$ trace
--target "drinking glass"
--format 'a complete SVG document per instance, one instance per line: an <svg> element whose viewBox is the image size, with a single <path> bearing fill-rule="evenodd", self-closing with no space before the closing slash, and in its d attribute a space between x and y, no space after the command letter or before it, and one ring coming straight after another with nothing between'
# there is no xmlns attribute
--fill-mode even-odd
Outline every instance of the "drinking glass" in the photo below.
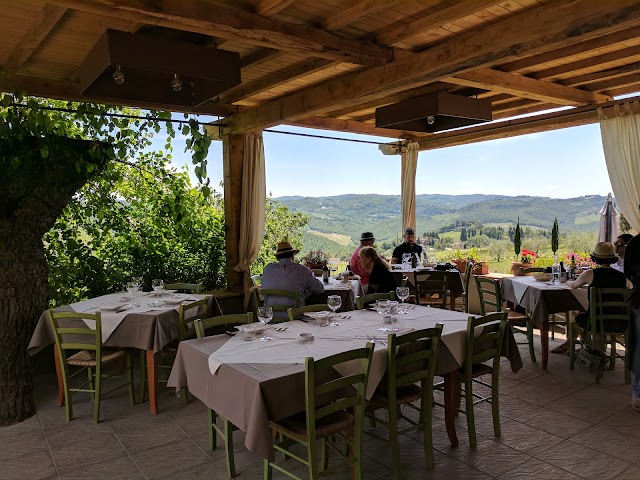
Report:
<svg viewBox="0 0 640 480"><path fill-rule="evenodd" d="M134 282L128 282L126 286L126 289L130 296L131 296L131 300L130 305L132 307L136 306L136 298L138 290L138 285Z"/></svg>
<svg viewBox="0 0 640 480"><path fill-rule="evenodd" d="M397 297L399 298L401 303L400 308L401 306L400 311L399 313L403 314L407 314L408 313L404 307L403 306L403 302L408 298L410 293L408 287L397 287L396 292Z"/></svg>
<svg viewBox="0 0 640 480"><path fill-rule="evenodd" d="M552 265L552 284L556 284L558 283L560 267L559 268L559 264L556 264Z"/></svg>
<svg viewBox="0 0 640 480"><path fill-rule="evenodd" d="M131 283L137 287L138 288L142 287L143 285L142 277L134 276L131 279Z"/></svg>
<svg viewBox="0 0 640 480"><path fill-rule="evenodd" d="M403 268L409 268L411 260L411 255L410 253L406 253L402 255L402 264Z"/></svg>
<svg viewBox="0 0 640 480"><path fill-rule="evenodd" d="M340 296L338 295L329 295L328 297L327 304L335 316L336 311L342 306L342 300ZM336 322L337 321L333 321L329 324L332 326L340 326L340 323Z"/></svg>
<svg viewBox="0 0 640 480"><path fill-rule="evenodd" d="M400 317L395 316L397 315L392 315L391 318L390 326L388 329L388 331L396 332L402 330L404 326L404 320Z"/></svg>
<svg viewBox="0 0 640 480"><path fill-rule="evenodd" d="M152 288L158 298L153 302L153 305L159 305L163 302L161 300L162 298L162 292L164 288L164 283L162 279L153 279L152 282Z"/></svg>
<svg viewBox="0 0 640 480"><path fill-rule="evenodd" d="M239 334L241 339L245 341L251 341L255 339L255 324L249 324L245 325L241 325Z"/></svg>
<svg viewBox="0 0 640 480"><path fill-rule="evenodd" d="M267 306L263 306L258 308L257 312L258 320L265 325L265 329L263 335L260 339L262 341L269 341L273 339L267 335L267 331L266 326L271 319L272 321L273 315L272 307Z"/></svg>
<svg viewBox="0 0 640 480"><path fill-rule="evenodd" d="M329 312L324 311L320 311L318 312L317 313L316 320L318 324L319 327L325 327L329 325Z"/></svg>

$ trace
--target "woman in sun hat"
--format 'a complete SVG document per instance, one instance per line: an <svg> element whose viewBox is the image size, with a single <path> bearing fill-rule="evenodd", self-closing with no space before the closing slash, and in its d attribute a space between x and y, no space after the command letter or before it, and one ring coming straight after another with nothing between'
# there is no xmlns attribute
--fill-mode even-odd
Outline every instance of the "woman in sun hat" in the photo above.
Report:
<svg viewBox="0 0 640 480"><path fill-rule="evenodd" d="M623 273L611 267L618 259L613 245L609 242L601 242L597 243L591 256L591 258L599 267L585 271L574 281L567 281L566 284L574 289L588 284L590 288L633 288L631 281L627 279ZM575 321L582 330L590 328L590 312L588 308L587 311L576 316ZM610 324L605 324L604 328L609 332L626 331L628 327L628 322L620 321L615 321ZM563 344L553 349L551 353L565 353L568 349L568 341Z"/></svg>

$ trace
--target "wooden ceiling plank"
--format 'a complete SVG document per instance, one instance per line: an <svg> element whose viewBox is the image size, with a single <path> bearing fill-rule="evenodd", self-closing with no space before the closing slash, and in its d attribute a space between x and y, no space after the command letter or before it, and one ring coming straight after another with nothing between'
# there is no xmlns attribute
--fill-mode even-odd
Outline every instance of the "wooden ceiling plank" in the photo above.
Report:
<svg viewBox="0 0 640 480"><path fill-rule="evenodd" d="M241 56L240 64L242 69L249 67L255 67L261 64L274 59L282 55L281 51L269 48L259 48L242 57Z"/></svg>
<svg viewBox="0 0 640 480"><path fill-rule="evenodd" d="M607 96L550 82L533 79L520 75L502 72L488 68L481 68L443 79L445 81L461 85L506 93L522 97L565 105L575 106L592 103L604 102L613 100Z"/></svg>
<svg viewBox="0 0 640 480"><path fill-rule="evenodd" d="M40 14L35 20L30 28L21 39L10 55L6 66L9 71L16 71L25 63L58 23L68 8L50 5L45 5Z"/></svg>
<svg viewBox="0 0 640 480"><path fill-rule="evenodd" d="M310 117L293 122L287 124L291 125L317 129L328 130L386 137L390 138L409 139L417 139L424 138L424 135L420 135L416 132L410 132L406 131L382 128L377 128L372 124L367 124L350 120L345 120L323 117Z"/></svg>
<svg viewBox="0 0 640 480"><path fill-rule="evenodd" d="M277 14L281 11L285 9L292 4L296 0L264 0L255 7L255 12L259 15L271 17Z"/></svg>
<svg viewBox="0 0 640 480"><path fill-rule="evenodd" d="M190 31L203 30L213 36L245 42L276 49L298 52L333 60L370 66L383 64L391 61L393 57L393 49L389 47L341 37L317 28L284 22L258 15L233 7L218 5L213 6L202 2L175 2L167 0L98 0L91 2L84 0L51 0L52 3L83 11L96 12L102 15L134 20L141 15L147 17L147 23L165 25L171 28Z"/></svg>
<svg viewBox="0 0 640 480"><path fill-rule="evenodd" d="M569 79L560 81L559 83L565 85L570 86L585 85L602 80L620 77L630 73L638 74L640 70L640 62L635 62L626 65L596 72L573 77Z"/></svg>
<svg viewBox="0 0 640 480"><path fill-rule="evenodd" d="M277 72L265 76L251 82L245 82L224 92L217 97L216 102L231 104L257 94L271 89L299 78L327 68L337 63L329 60L315 58L310 60L301 62L289 69L285 73Z"/></svg>
<svg viewBox="0 0 640 480"><path fill-rule="evenodd" d="M401 0L362 0L354 5L345 9L334 15L325 19L321 24L324 29L330 31L338 30L346 26L350 25L363 18L381 11L397 4Z"/></svg>
<svg viewBox="0 0 640 480"><path fill-rule="evenodd" d="M314 86L233 116L227 119L227 132L239 133L251 131L309 116L315 116L323 111L359 96L365 96L371 92L397 88L416 82L431 83L455 74L494 64L506 59L529 53L535 53L565 46L640 24L640 4L631 0L624 0L613 4L603 3L596 0L572 1L557 1L509 18L498 23L459 36L406 59L396 61L391 64L344 75L320 86Z"/></svg>
<svg viewBox="0 0 640 480"><path fill-rule="evenodd" d="M398 43L417 35L442 27L442 26L478 12L500 3L505 0L464 0L464 1L456 3L444 9L415 21L407 25L404 25L388 32L377 35L377 43L391 45Z"/></svg>

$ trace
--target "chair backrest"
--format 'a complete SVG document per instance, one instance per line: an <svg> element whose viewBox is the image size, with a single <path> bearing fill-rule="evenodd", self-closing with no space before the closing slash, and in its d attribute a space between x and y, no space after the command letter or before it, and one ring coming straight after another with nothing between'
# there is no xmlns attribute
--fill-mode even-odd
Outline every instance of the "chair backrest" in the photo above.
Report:
<svg viewBox="0 0 640 480"><path fill-rule="evenodd" d="M445 309L446 299L448 272L438 271L423 273L416 273L416 292L418 303L419 303L421 297L425 297L438 294L440 302L440 307Z"/></svg>
<svg viewBox="0 0 640 480"><path fill-rule="evenodd" d="M469 261L466 264L466 265L463 277L463 283L464 293L468 293L472 270L473 270L473 262Z"/></svg>
<svg viewBox="0 0 640 480"><path fill-rule="evenodd" d="M389 404L396 403L396 389L416 383L421 381L423 388L432 385L435 372L437 353L443 326L439 322L434 328L422 329L402 335L389 334L388 338L387 363L387 392Z"/></svg>
<svg viewBox="0 0 640 480"><path fill-rule="evenodd" d="M195 335L195 331L193 323L196 320L206 318L207 311L207 307L209 300L207 298L186 304L181 304L179 307L178 332L178 340L181 341L191 338Z"/></svg>
<svg viewBox="0 0 640 480"><path fill-rule="evenodd" d="M628 288L592 288L589 289L590 302L589 306L590 320L590 332L592 335L603 332L607 333L607 329L612 323L626 325L627 329L629 328L629 315L628 306L626 301L631 292Z"/></svg>
<svg viewBox="0 0 640 480"><path fill-rule="evenodd" d="M544 272L544 268L540 267L532 267L526 268L520 267L520 273L521 275L525 275L529 273L540 273Z"/></svg>
<svg viewBox="0 0 640 480"><path fill-rule="evenodd" d="M502 312L502 302L500 284L498 280L479 276L477 276L476 281L480 303L481 313L482 315L486 315L489 311Z"/></svg>
<svg viewBox="0 0 640 480"><path fill-rule="evenodd" d="M298 318L303 314L309 312L330 311L330 310L327 304L317 304L315 305L309 305L297 308L289 308L287 311L290 322Z"/></svg>
<svg viewBox="0 0 640 480"><path fill-rule="evenodd" d="M206 336L206 330L219 326L233 324L244 324L253 323L253 313L249 312L244 314L235 314L223 315L206 319L198 319L194 321L194 326L197 338L202 338Z"/></svg>
<svg viewBox="0 0 640 480"><path fill-rule="evenodd" d="M202 284L184 283L174 283L170 284L165 284L165 290L176 290L183 291L187 293L198 293L202 292L203 288Z"/></svg>
<svg viewBox="0 0 640 480"><path fill-rule="evenodd" d="M468 319L465 343L465 362L464 366L466 373L470 375L473 364L483 363L489 360L493 360L493 374L498 374L503 341L507 324L507 312L496 312L479 317L469 317ZM477 331L477 327L484 327Z"/></svg>
<svg viewBox="0 0 640 480"><path fill-rule="evenodd" d="M356 298L356 309L359 310L364 309L368 304L377 300L395 300L395 295L393 291L388 293L377 293L360 296Z"/></svg>
<svg viewBox="0 0 640 480"><path fill-rule="evenodd" d="M305 358L305 387L307 438L316 440L316 421L341 410L354 409L354 432L361 432L363 427L364 408L366 403L366 390L374 347L373 343L367 343L366 347L339 353L316 361L311 357ZM349 373L345 375L339 375L340 366L348 362L352 363L348 366Z"/></svg>
<svg viewBox="0 0 640 480"><path fill-rule="evenodd" d="M262 285L262 275L258 274L254 275L252 275L251 278L252 281L254 286L258 287Z"/></svg>
<svg viewBox="0 0 640 480"><path fill-rule="evenodd" d="M274 312L286 312L290 308L299 308L299 300L300 294L296 291L280 289L266 289L262 288L259 293L264 297L266 303L267 298L270 296L287 297L293 301L289 303L275 304L269 304Z"/></svg>

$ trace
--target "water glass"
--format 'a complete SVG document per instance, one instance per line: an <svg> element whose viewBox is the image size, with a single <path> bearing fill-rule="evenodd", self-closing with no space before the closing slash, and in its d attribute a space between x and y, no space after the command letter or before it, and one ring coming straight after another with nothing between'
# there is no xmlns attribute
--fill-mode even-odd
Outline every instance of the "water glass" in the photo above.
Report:
<svg viewBox="0 0 640 480"><path fill-rule="evenodd" d="M317 322L319 327L325 327L329 325L329 320L330 316L329 312L325 311L321 311L317 312Z"/></svg>
<svg viewBox="0 0 640 480"><path fill-rule="evenodd" d="M131 298L130 306L132 307L136 306L136 299L139 287L133 282L128 282L126 286L126 289Z"/></svg>
<svg viewBox="0 0 640 480"><path fill-rule="evenodd" d="M399 317L395 315L392 315L390 321L391 319L391 325L389 329L389 331L396 332L403 329L404 327L404 321L403 317Z"/></svg>
<svg viewBox="0 0 640 480"><path fill-rule="evenodd" d="M257 309L257 316L259 321L265 325L265 329L263 335L260 339L262 341L269 341L273 339L267 335L267 331L266 326L268 322L272 320L273 316L273 312L272 307L268 306L264 306Z"/></svg>
<svg viewBox="0 0 640 480"><path fill-rule="evenodd" d="M405 268L410 268L411 256L411 254L410 253L406 253L402 255L402 267Z"/></svg>
<svg viewBox="0 0 640 480"><path fill-rule="evenodd" d="M335 315L336 311L342 306L342 300L340 296L338 295L329 295L327 301L327 305ZM335 321L333 321L329 324L332 326L338 326L341 324Z"/></svg>
<svg viewBox="0 0 640 480"><path fill-rule="evenodd" d="M162 293L164 289L164 283L162 279L153 279L152 282L152 288L158 298L152 303L155 305L160 305L162 302Z"/></svg>
<svg viewBox="0 0 640 480"><path fill-rule="evenodd" d="M249 324L245 325L241 325L239 328L239 334L241 339L245 341L253 341L255 338L256 332L255 327L256 326L252 324Z"/></svg>
<svg viewBox="0 0 640 480"><path fill-rule="evenodd" d="M560 268L558 264L554 264L553 266L552 264L552 282L550 282L554 284L558 283L559 278Z"/></svg>

